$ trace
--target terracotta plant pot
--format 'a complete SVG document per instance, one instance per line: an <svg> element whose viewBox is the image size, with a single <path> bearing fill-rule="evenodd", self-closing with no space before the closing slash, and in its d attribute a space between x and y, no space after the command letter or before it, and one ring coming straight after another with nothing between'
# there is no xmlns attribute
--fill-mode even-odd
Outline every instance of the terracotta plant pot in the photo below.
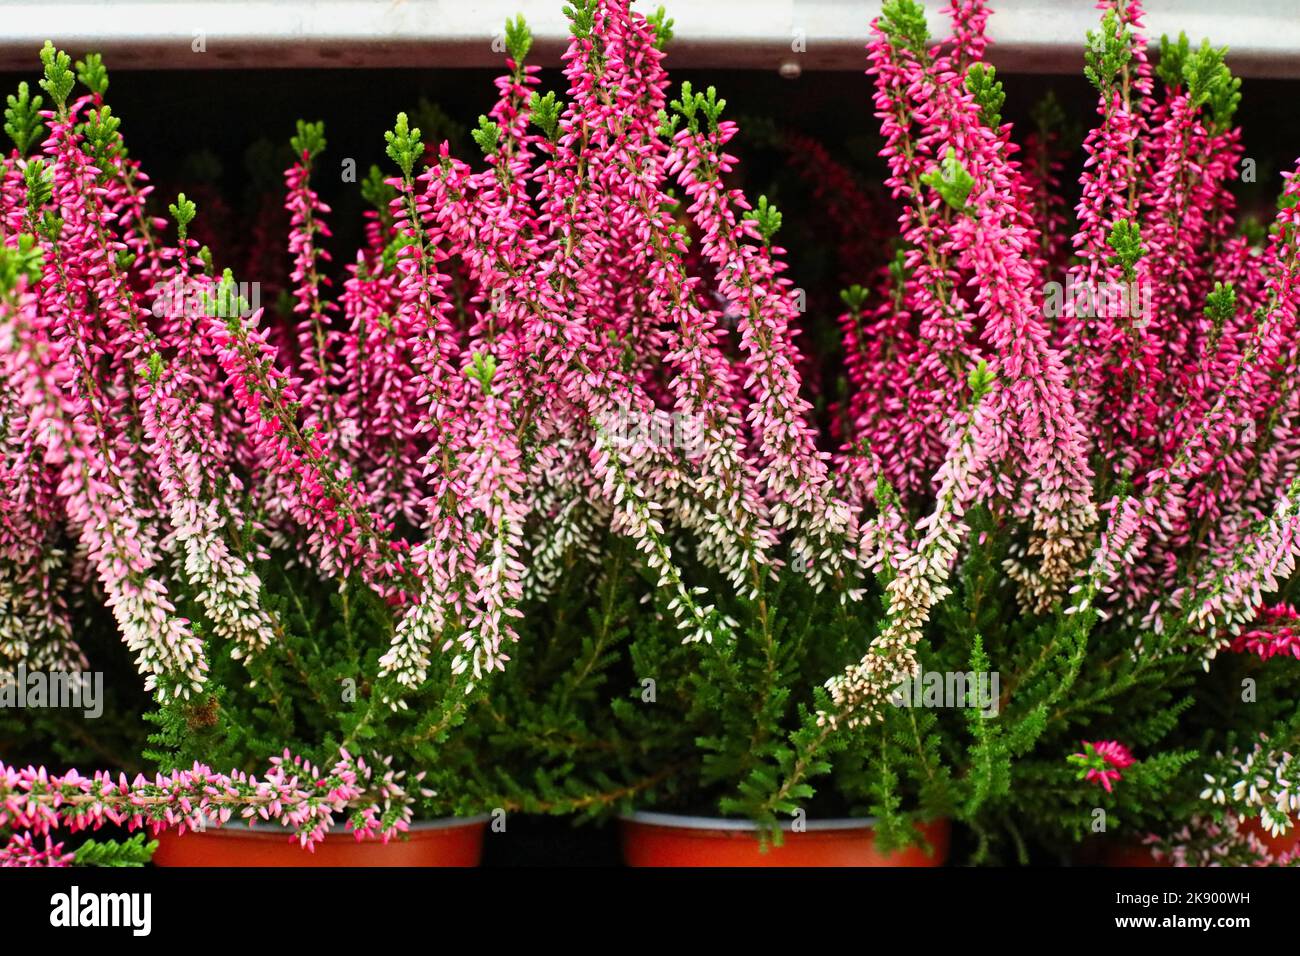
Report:
<svg viewBox="0 0 1300 956"><path fill-rule="evenodd" d="M459 818L412 824L409 831L384 843L376 837L358 842L352 834L343 831L331 833L309 853L278 827L255 827L232 823L223 827L179 835L172 831L160 832L153 862L160 867L475 867L480 863L487 816L471 818Z"/></svg>
<svg viewBox="0 0 1300 956"><path fill-rule="evenodd" d="M929 853L919 846L891 853L880 852L875 845L874 826L869 818L809 821L802 832L794 832L789 824L784 825L784 845L761 850L756 827L750 822L655 813L636 813L620 819L624 858L628 866L641 867L938 867L947 860L950 831L949 821L940 819L916 826L932 849Z"/></svg>

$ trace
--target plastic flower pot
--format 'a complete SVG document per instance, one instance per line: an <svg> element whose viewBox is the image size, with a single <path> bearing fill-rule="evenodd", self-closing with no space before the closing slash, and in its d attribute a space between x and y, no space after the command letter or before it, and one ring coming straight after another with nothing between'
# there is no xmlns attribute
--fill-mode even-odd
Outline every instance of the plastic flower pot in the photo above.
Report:
<svg viewBox="0 0 1300 956"><path fill-rule="evenodd" d="M931 848L928 852L922 847L910 847L889 854L877 849L872 818L840 819L807 822L805 829L795 832L790 824L783 825L784 841L780 847L772 845L762 851L756 826L747 821L642 812L619 818L625 863L635 867L937 867L946 863L950 833L949 820L942 819L916 825Z"/></svg>
<svg viewBox="0 0 1300 956"><path fill-rule="evenodd" d="M278 826L255 827L234 823L204 831L179 834L169 830L159 833L153 863L163 867L474 867L480 864L487 816L413 823L408 831L385 842L377 837L358 841L350 832L332 832L311 851L304 850Z"/></svg>

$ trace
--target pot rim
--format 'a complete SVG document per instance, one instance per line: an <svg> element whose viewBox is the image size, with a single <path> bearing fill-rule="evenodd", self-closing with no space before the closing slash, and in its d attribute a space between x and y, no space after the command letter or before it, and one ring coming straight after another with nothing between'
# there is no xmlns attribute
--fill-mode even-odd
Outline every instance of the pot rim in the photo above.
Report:
<svg viewBox="0 0 1300 956"><path fill-rule="evenodd" d="M620 815L618 819L622 822L660 827L699 830L720 830L738 832L758 832L758 825L751 821L716 817L685 815L648 811L636 811ZM873 829L877 822L877 817L810 819L801 824L804 832L823 831L843 831ZM790 833L796 821L785 821L780 824L780 829Z"/></svg>
<svg viewBox="0 0 1300 956"><path fill-rule="evenodd" d="M199 835L207 835L225 833L265 835L263 834L293 836L291 831L269 821L261 821L254 827L241 819L232 818L229 822L221 825L209 825L202 830L187 829L186 834L195 833ZM394 836L399 838L401 832L421 832L469 826L485 823L491 818L491 814L484 813L468 817L449 817L411 822L406 831L401 831ZM352 836L352 831L344 829L330 829L329 835Z"/></svg>

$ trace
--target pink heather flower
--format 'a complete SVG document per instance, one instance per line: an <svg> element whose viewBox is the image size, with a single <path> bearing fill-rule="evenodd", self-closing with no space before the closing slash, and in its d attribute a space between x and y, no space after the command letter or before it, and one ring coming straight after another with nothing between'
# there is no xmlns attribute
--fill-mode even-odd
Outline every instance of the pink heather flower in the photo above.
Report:
<svg viewBox="0 0 1300 956"><path fill-rule="evenodd" d="M926 54L890 41L877 21L868 48L868 74L875 78L875 104L885 146L881 153L890 167L885 185L902 207L899 232L908 245L893 269L881 273L881 303L864 316L854 318L849 330L850 371L856 388L852 401L853 437L868 440L881 459L885 475L905 501L932 490L924 484L945 455L944 424L960 406L962 387L959 370L979 358L980 350L972 332L972 317L948 254L950 214L935 208L920 179L936 159L933 145L914 136L912 90L927 86Z"/></svg>
<svg viewBox="0 0 1300 956"><path fill-rule="evenodd" d="M177 388L177 374L158 360L142 403L142 426L158 469L160 492L170 508L171 532L181 551L184 574L211 622L213 635L232 644L232 656L238 658L261 651L272 643L274 626L270 616L260 603L261 584L246 557L231 551L229 530L238 516L220 508L220 496L212 486L216 458L210 451L211 410Z"/></svg>
<svg viewBox="0 0 1300 956"><path fill-rule="evenodd" d="M377 835L387 839L409 828L412 798L403 785L404 774L391 770L389 758L379 759L375 767L343 750L327 773L288 751L271 759L267 773L260 778L238 771L222 775L201 764L173 773L134 777L100 771L87 778L74 769L61 775L49 773L44 767L19 769L0 763L0 825L29 835L16 849L22 853L32 850L31 835L43 836L62 828L73 834L110 824L134 830L147 826L154 834L164 829L186 830L219 827L237 816L251 826L262 820L292 831L294 840L309 851L331 830L338 818L347 815L347 827L360 838Z"/></svg>
<svg viewBox="0 0 1300 956"><path fill-rule="evenodd" d="M970 63L983 60L988 41L984 31L990 14L983 0L949 0L949 14L952 22L951 55L958 72L963 72Z"/></svg>
<svg viewBox="0 0 1300 956"><path fill-rule="evenodd" d="M629 538L688 640L725 639L734 628L685 570L683 543L740 598L759 597L789 548L796 572L852 601L862 572L886 572L887 620L864 658L827 682L834 704L822 721L856 726L879 720L890 690L917 666L918 645L967 545L966 511L981 504L1014 543L1005 569L1027 613L1119 611L1150 640L1299 656L1290 605L1261 607L1292 573L1300 538L1299 176L1287 173L1284 203L1264 250L1233 236L1232 179L1242 140L1176 82L1156 99L1137 0L1104 0L1112 39L1123 37L1132 57L1098 97L1073 235L1066 233L1055 153L1046 141L1019 149L1009 124L992 123L966 80L985 55L987 8L980 0L950 0L951 38L933 45L905 43L875 22L867 57L902 246L893 264L876 263L865 201L822 152L792 137L796 165L819 182L848 270L867 284L841 318L850 392L826 446L814 426L795 290L760 210L732 185L736 124L717 116L714 96L682 92L683 127L660 133L668 80L650 23L625 0L598 0L590 34L572 38L563 56L567 98L552 130L535 123L536 68L511 62L479 135L485 156L471 165L418 144L429 168L402 171L392 209L373 216L337 298L329 287L326 208L311 187L308 152L285 173L296 324L279 331L263 316L151 309L166 288L224 296L187 238L169 246L143 203L151 187L134 161L97 159L85 131L103 105L90 96L50 115L42 152L62 233L37 228L17 155L0 164L0 228L8 252L33 231L44 264L0 296L0 420L0 658L78 661L62 591L72 563L48 544L73 533L151 687L163 697L200 690L207 670L201 643L171 597L194 599L236 656L257 653L276 633L252 567L269 542L292 550L326 579L357 573L392 603L398 627L378 667L404 691L419 690L439 649L470 685L507 666L522 598L545 596L572 554L596 564L609 531ZM198 768L148 781L0 769L0 811L27 830L107 821L182 827L240 817L281 822L309 846L347 809L367 832L410 810L397 772L344 755L328 773L286 755L261 779ZM1076 307L1048 320L1042 283L1066 277L1091 288L1129 278L1107 240L1120 222L1141 228L1134 280L1152 289L1146 321ZM1286 760L1246 756L1222 790L1277 822L1293 803ZM1133 759L1118 742L1097 741L1070 759L1108 793ZM247 511L258 515L257 542L243 554L224 532ZM275 240L260 218L248 242L260 278ZM1205 310L1215 280L1233 284L1230 314ZM935 175L959 171L971 188L954 202Z"/></svg>
<svg viewBox="0 0 1300 956"><path fill-rule="evenodd" d="M1058 600L1086 549L1095 517L1087 443L1062 360L1038 317L1037 287L1041 270L1037 233L1029 212L1028 191L1004 130L992 130L983 122L982 109L941 50L917 51L876 23L869 51L880 116L885 127L895 196L912 200L903 215L905 235L914 246L903 263L916 287L905 285L902 308L919 313L919 357L904 359L908 375L924 369L934 378L902 405L933 409L938 422L950 418L962 392L959 374L981 356L980 343L987 345L995 378L990 418L995 430L988 438L992 473L984 477L982 495L1007 498L1017 517L1028 517L1035 533L1022 553L1013 554L1007 569L1021 587L1022 600L1037 612L1048 611ZM925 182L941 169L970 178L963 209L955 209ZM983 45L964 37L964 19L976 15L970 4L957 4L959 50ZM897 429L894 420L882 414L879 427L886 432ZM962 284L974 288L971 302L961 295ZM868 434L874 449L885 455L874 435ZM921 428L932 435L935 427L926 421ZM933 395L946 404L935 408Z"/></svg>
<svg viewBox="0 0 1300 956"><path fill-rule="evenodd" d="M127 486L118 467L120 460L96 426L96 405L86 392L89 379L82 374L84 354L78 355L68 337L57 334L50 319L40 313L36 296L20 289L12 301L0 303L0 360L5 376L29 415L29 424L48 461L62 467L57 489L99 575L124 640L146 678L146 689L157 689L160 697L187 696L203 687L207 666L201 643L185 619L176 615L165 584L154 573L158 557L147 535L140 533L135 490Z"/></svg>
<svg viewBox="0 0 1300 956"><path fill-rule="evenodd" d="M374 586L387 591L403 573L402 545L387 538L388 525L374 513L360 488L338 469L320 432L300 426L293 411L296 394L286 373L276 366L276 351L269 343L266 329L257 327L263 313L260 309L246 320L238 316L210 317L206 326L258 457L259 468L272 479L274 504L308 532L307 543L325 574L344 574L358 566Z"/></svg>
<svg viewBox="0 0 1300 956"><path fill-rule="evenodd" d="M1081 179L1082 194L1076 210L1079 226L1072 243L1082 263L1071 271L1070 279L1091 289L1122 280L1120 268L1112 262L1107 236L1117 221L1138 221L1136 183L1145 179L1137 149L1146 132L1147 98L1151 90L1150 69L1146 62L1145 41L1140 35L1141 5L1133 0L1105 0L1098 8L1118 11L1113 35L1126 35L1133 58L1121 82L1102 90L1097 111L1101 120L1086 137L1083 149L1088 156ZM1103 406L1109 376L1127 374L1129 330L1117 325L1116 317L1108 315L1078 315L1073 301L1067 303L1061 326L1061 340L1073 351L1075 371L1071 381L1082 385L1081 393L1090 403L1080 411L1088 422L1100 416L1121 414L1115 408ZM1116 467L1130 467L1132 462L1120 460Z"/></svg>
<svg viewBox="0 0 1300 956"><path fill-rule="evenodd" d="M342 333L330 323L330 314L339 310L337 304L324 298L323 293L332 283L321 267L332 258L319 242L331 235L324 218L330 211L310 186L311 158L305 150L285 175L287 194L285 207L290 213L289 253L294 262L290 276L295 300L294 311L301 316L297 336L299 373L302 378L300 399L305 410L304 426L322 429L331 440L338 438L335 431L341 423L334 418L336 404L332 396L339 388L341 376L340 357Z"/></svg>
<svg viewBox="0 0 1300 956"><path fill-rule="evenodd" d="M418 377L410 375L417 337L398 308L397 279L391 274L372 274L373 264L360 252L356 263L348 267L351 274L345 282L342 295L342 314L350 329L343 343L343 386L337 403L342 426L347 432L346 443L350 470L387 523L402 520L414 527L423 521L419 502L425 497L419 461L422 454Z"/></svg>
<svg viewBox="0 0 1300 956"><path fill-rule="evenodd" d="M55 533L60 507L56 492L57 476L47 464L32 423L14 391L0 390L0 489L0 609L0 667L24 662L33 669L73 670L88 666L75 641L67 605L68 558Z"/></svg>
<svg viewBox="0 0 1300 956"><path fill-rule="evenodd" d="M52 842L48 835L44 836L42 845L37 844L32 834L24 832L18 832L11 837L7 845L0 849L0 867L35 867L58 868L71 866L76 854L64 851L62 842Z"/></svg>
<svg viewBox="0 0 1300 956"><path fill-rule="evenodd" d="M924 536L917 542L890 549L883 560L889 560L896 573L887 586L887 623L873 641L861 661L826 683L837 709L819 716L821 722L835 724L842 720L848 726L866 725L880 718L891 691L904 679L915 674L917 667L916 648L932 609L952 592L947 581L969 526L961 519L977 493L978 474L987 460L986 435L990 429L984 404L989 384L982 368L974 394L975 407L966 415L951 439L951 450L935 479L940 491L933 511L914 526Z"/></svg>
<svg viewBox="0 0 1300 956"><path fill-rule="evenodd" d="M1098 784L1110 794L1113 784L1122 779L1121 771L1132 765L1135 761L1128 749L1116 741L1083 742L1084 752L1071 755L1070 761L1080 766L1079 778Z"/></svg>
<svg viewBox="0 0 1300 956"><path fill-rule="evenodd" d="M801 360L790 327L799 321L790 281L779 274L786 268L779 258L783 250L763 243L756 220L737 216L750 208L742 193L723 188L723 178L735 161L724 149L738 129L731 121L700 121L697 129L685 128L676 134L668 164L691 203L688 210L702 235L702 253L716 270L719 293L742 308L738 328L748 376L744 384L752 396L746 419L758 437L762 462L760 479L771 504L775 527L794 531L791 548L801 568L819 588L841 575L845 558L852 559L857 535L853 513L835 494L825 454L816 448L814 433L808 422L809 405L799 392L798 366Z"/></svg>

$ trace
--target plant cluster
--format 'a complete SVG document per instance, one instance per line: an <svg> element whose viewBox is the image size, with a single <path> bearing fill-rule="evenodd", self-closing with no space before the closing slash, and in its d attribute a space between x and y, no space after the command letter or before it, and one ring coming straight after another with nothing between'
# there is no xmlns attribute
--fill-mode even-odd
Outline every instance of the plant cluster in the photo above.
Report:
<svg viewBox="0 0 1300 956"><path fill-rule="evenodd" d="M0 169L0 483L0 659L56 669L86 668L72 615L85 602L108 609L153 698L152 778L0 768L0 823L17 831L5 859L64 861L61 847L32 841L58 827L219 825L235 816L278 821L308 847L343 819L358 836L398 834L414 816L499 809L595 816L641 806L749 817L774 836L789 817L871 814L886 846L917 839L915 821L952 816L978 836L977 859L1060 847L1098 829L1145 836L1176 861L1290 862L1264 839L1287 831L1300 804L1291 765L1297 734L1294 566L1300 508L1296 326L1299 178L1287 173L1276 219L1265 235L1238 233L1231 188L1243 151L1232 117L1240 95L1220 49L1166 40L1149 50L1138 0L1106 0L1085 71L1099 95L1073 218L1066 206L1052 109L1023 145L1002 117L1004 86L987 62L982 0L951 0L952 37L934 43L917 3L891 0L872 24L867 56L899 227L892 262L860 261L841 316L845 393L828 399L795 341L803 318L777 237L787 213L732 186L736 126L716 88L670 90L662 60L672 21L631 11L628 0L575 0L561 94L543 91L522 18L507 25L508 70L470 138L482 156L470 163L399 115L384 140L390 171L368 177L366 241L342 270L331 266L329 210L312 183L328 144L322 124L299 122L285 180L291 321L274 322L192 231L204 213L183 192L154 217L149 184L107 103L104 64L44 48L41 96L22 85L4 115L14 147ZM840 209L863 208L850 175L839 175ZM833 428L819 429L813 409L834 406Z"/></svg>

